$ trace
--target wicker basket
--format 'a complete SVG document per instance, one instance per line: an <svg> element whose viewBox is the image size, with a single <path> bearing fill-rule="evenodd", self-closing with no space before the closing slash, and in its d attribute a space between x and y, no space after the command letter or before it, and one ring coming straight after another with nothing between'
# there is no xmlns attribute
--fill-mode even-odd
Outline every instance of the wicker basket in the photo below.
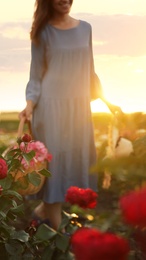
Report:
<svg viewBox="0 0 146 260"><path fill-rule="evenodd" d="M24 178L27 174L32 172L34 171L40 176L40 180L41 180L39 185L37 186L36 186L31 183L28 184L27 188L18 188L17 192L22 195L29 195L38 193L42 187L46 179L46 177L39 173L39 170L46 168L48 163L46 160L42 162L36 162L34 166L32 168L32 166L27 169L24 169L24 167L21 168L25 171L23 172L20 171L14 172L11 173L14 178L14 182L17 182L19 179L19 181L22 185L20 186L25 186L23 185L24 181ZM18 130L17 137L19 138L22 136L25 122L25 117L23 117L20 121L18 128ZM30 135L32 136L31 126L30 122L28 123L27 124L28 130ZM3 153L7 153L6 151ZM11 147L12 148L7 148L9 149L13 148Z"/></svg>
<svg viewBox="0 0 146 260"><path fill-rule="evenodd" d="M39 162L35 164L35 167L29 167L26 171L26 168L24 173L20 171L19 171L16 173L12 173L13 177L14 177L14 181L17 182L19 180L23 185L24 177L25 176L29 173L30 173L34 171L39 175L41 180L39 185L37 186L35 186L32 184L30 182L26 189L20 188L22 189L18 189L17 192L22 195L30 195L38 193L44 184L46 177L39 173L39 170L43 169L47 167L47 162L43 162L41 163Z"/></svg>

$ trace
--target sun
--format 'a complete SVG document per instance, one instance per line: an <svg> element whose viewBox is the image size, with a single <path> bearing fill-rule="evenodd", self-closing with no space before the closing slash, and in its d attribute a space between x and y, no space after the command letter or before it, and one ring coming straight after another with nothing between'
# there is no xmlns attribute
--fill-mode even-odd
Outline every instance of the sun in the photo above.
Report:
<svg viewBox="0 0 146 260"><path fill-rule="evenodd" d="M89 104L91 104L91 109L92 113L103 112L110 113L110 111L106 105L102 100L98 99L94 101L93 101Z"/></svg>

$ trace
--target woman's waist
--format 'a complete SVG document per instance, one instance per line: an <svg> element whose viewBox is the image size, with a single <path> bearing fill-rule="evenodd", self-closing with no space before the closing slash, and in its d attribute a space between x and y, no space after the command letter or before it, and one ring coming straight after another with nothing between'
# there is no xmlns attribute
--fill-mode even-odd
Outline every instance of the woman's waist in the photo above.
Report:
<svg viewBox="0 0 146 260"><path fill-rule="evenodd" d="M42 96L55 97L53 96L64 97L82 96L87 96L88 93L89 95L90 86L89 88L90 84L87 81L85 82L81 79L76 80L72 78L71 79L60 77L52 78L54 77L45 77L42 82L41 87L41 92Z"/></svg>

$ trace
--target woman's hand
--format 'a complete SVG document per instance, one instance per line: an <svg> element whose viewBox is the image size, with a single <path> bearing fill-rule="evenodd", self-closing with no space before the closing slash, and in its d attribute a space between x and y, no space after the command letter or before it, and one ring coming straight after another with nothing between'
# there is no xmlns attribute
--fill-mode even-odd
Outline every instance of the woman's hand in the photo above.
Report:
<svg viewBox="0 0 146 260"><path fill-rule="evenodd" d="M34 103L30 100L28 100L27 103L26 108L19 113L19 119L21 120L22 117L25 117L27 121L30 121L32 117L33 110L34 106Z"/></svg>
<svg viewBox="0 0 146 260"><path fill-rule="evenodd" d="M119 106L113 104L106 100L106 99L103 94L101 97L101 99L107 106L113 115L119 117L119 116L123 116L124 114L122 110Z"/></svg>
<svg viewBox="0 0 146 260"><path fill-rule="evenodd" d="M124 114L120 107L116 105L112 104L108 102L107 101L107 105L109 109L112 113L113 115L117 116L124 115Z"/></svg>

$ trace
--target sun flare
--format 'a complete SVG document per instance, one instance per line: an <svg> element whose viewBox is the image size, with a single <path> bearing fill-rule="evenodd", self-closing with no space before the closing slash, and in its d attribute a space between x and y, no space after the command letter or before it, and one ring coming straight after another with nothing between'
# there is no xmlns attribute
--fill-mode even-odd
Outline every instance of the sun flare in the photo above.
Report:
<svg viewBox="0 0 146 260"><path fill-rule="evenodd" d="M92 113L103 112L111 113L110 112L110 111L107 106L106 106L102 100L98 99L96 100L91 102L91 109Z"/></svg>

